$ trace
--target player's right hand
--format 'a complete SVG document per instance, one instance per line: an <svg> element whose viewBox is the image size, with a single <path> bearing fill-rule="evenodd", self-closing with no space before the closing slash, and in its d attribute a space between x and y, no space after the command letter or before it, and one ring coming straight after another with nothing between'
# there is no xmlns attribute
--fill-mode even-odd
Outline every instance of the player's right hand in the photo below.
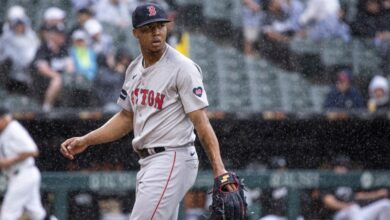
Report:
<svg viewBox="0 0 390 220"><path fill-rule="evenodd" d="M68 139L61 144L60 152L67 158L73 160L75 155L81 153L86 150L88 146L86 143L85 139L82 137L74 137L69 139Z"/></svg>

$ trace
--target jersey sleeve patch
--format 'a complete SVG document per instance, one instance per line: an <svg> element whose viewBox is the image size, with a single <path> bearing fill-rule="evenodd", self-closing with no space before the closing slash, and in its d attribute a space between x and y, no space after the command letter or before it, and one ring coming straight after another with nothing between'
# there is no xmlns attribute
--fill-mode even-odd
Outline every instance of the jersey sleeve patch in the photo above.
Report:
<svg viewBox="0 0 390 220"><path fill-rule="evenodd" d="M125 100L127 96L127 92L123 89L122 89L119 97L121 98L119 99Z"/></svg>
<svg viewBox="0 0 390 220"><path fill-rule="evenodd" d="M203 93L203 88L199 86L200 87L193 88L193 92L196 96L201 97Z"/></svg>

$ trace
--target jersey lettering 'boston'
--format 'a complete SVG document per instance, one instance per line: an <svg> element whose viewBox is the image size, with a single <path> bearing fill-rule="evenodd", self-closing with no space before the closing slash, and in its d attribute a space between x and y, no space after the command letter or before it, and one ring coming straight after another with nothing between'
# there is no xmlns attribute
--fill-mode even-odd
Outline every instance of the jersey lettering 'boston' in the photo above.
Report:
<svg viewBox="0 0 390 220"><path fill-rule="evenodd" d="M142 89L136 88L138 89L134 89L131 93L131 103L134 105L143 105L143 106L147 105L151 107L153 107L159 110L161 110L164 102L165 96L165 95L155 91L147 89Z"/></svg>

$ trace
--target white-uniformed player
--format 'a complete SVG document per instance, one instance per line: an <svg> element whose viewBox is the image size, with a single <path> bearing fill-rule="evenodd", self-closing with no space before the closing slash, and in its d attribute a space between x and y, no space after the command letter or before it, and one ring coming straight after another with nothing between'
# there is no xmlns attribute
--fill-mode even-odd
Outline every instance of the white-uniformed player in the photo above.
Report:
<svg viewBox="0 0 390 220"><path fill-rule="evenodd" d="M25 210L27 212L32 220L41 220L45 218L46 214L41 202L40 189L41 177L40 172L35 165L34 157L38 156L38 150L35 143L25 128L20 123L13 119L7 109L0 107L0 167L2 170L8 181L7 188L1 209L0 218L2 220L15 220L20 218Z"/></svg>
<svg viewBox="0 0 390 220"><path fill-rule="evenodd" d="M101 127L81 137L70 138L61 145L61 153L72 160L75 155L84 151L89 146L116 140L134 130L133 149L142 157L139 161L140 169L137 176L136 199L130 219L135 220L144 220L148 219L169 220L177 219L179 203L195 181L198 169L198 159L193 142L195 141L194 126L209 158L212 166L214 175L218 176L226 173L220 154L218 141L207 116L206 111L208 104L207 97L203 87L201 70L194 62L187 58L165 43L167 32L166 22L169 22L165 12L157 5L149 3L137 7L133 13L133 33L139 42L141 53L129 66L126 72L126 78L118 103L123 109ZM236 187L231 184L226 187L231 191Z"/></svg>

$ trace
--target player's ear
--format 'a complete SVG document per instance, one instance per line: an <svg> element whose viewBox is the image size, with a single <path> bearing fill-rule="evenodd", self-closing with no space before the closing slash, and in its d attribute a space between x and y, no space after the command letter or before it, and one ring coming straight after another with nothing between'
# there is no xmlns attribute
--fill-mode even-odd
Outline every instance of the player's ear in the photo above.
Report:
<svg viewBox="0 0 390 220"><path fill-rule="evenodd" d="M138 40L139 38L138 34L139 34L137 29L133 28L132 30L133 34L133 36L137 38Z"/></svg>

